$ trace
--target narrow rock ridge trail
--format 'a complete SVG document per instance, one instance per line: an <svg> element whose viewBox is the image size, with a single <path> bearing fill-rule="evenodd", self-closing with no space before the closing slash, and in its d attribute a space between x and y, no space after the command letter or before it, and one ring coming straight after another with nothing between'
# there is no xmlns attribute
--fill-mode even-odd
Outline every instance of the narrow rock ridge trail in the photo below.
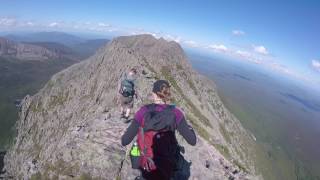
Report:
<svg viewBox="0 0 320 180"><path fill-rule="evenodd" d="M197 134L198 141L196 146L190 146L177 134L178 141L185 149L184 156L177 179L221 179L263 179L256 172L253 162L253 153L250 147L255 144L252 138L241 125L239 121L224 107L216 92L213 82L195 72L191 66L179 44L161 39L157 39L150 35L131 36L115 38L93 56L58 73L34 96L26 96L23 100L19 119L16 126L17 130L17 136L15 142L5 157L5 177L14 176L14 179L103 179L132 180L140 173L135 170L131 169L128 153L130 146L124 147L120 144L121 137L128 125L120 119L119 108L117 101L117 87L122 74L135 66L140 74L137 80L137 89L140 96L135 102L133 113L142 105L151 102L147 95L151 92L152 84L156 79L167 79L172 86L172 91L174 102L185 114L187 120L194 128Z"/></svg>

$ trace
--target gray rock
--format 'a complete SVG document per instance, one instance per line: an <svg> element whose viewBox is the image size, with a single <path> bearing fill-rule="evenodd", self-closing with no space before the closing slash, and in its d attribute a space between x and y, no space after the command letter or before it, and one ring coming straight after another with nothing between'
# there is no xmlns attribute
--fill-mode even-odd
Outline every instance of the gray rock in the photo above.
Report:
<svg viewBox="0 0 320 180"><path fill-rule="evenodd" d="M196 146L190 146L177 134L178 142L185 148L185 150L180 177L186 176L190 179L227 179L231 176L237 179L261 179L261 176L257 176L251 155L251 148L254 142L235 117L226 110L219 98L212 82L194 71L179 44L161 39L156 39L150 35L137 35L139 36L119 37L115 39L87 60L74 65L54 75L44 88L32 97L28 96L23 99L20 118L16 126L18 131L15 143L5 157L5 167L7 174L18 179L30 179L31 177L43 179L56 178L60 179L85 178L93 177L99 179L132 179L140 173L131 168L128 153L130 146L124 147L120 145L120 139L128 124L123 123L119 117L119 110L117 102L117 87L120 76L132 67L136 67L139 72L145 71L147 75L154 78L147 78L142 75L138 78L138 91L141 96L135 102L134 111L144 104L149 102L148 95L151 91L152 84L156 78L166 79L170 81L174 97L174 101L185 113L187 119L197 132L198 141ZM206 160L210 160L210 168L205 167ZM36 159L36 167L29 163ZM239 173L231 174L236 169ZM230 167L230 172L225 166Z"/></svg>
<svg viewBox="0 0 320 180"><path fill-rule="evenodd" d="M59 59L68 58L66 59L76 60L76 58L68 48L62 45L52 43L53 45L58 47L56 49L52 48L51 49L47 48L45 43L33 43L35 44L27 43L17 42L1 37L0 38L0 56L7 57L16 58L20 60L37 60L42 61L50 59Z"/></svg>

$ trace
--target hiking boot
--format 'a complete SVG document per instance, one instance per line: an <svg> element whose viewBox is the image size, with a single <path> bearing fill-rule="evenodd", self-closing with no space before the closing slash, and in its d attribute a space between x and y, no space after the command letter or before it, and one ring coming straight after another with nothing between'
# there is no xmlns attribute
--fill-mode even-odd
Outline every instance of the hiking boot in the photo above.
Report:
<svg viewBox="0 0 320 180"><path fill-rule="evenodd" d="M137 180L146 180L143 178L144 177L138 176L134 179Z"/></svg>
<svg viewBox="0 0 320 180"><path fill-rule="evenodd" d="M130 120L128 115L128 117L126 116L121 117L123 118L124 123L128 123L132 120L131 119Z"/></svg>
<svg viewBox="0 0 320 180"><path fill-rule="evenodd" d="M120 117L120 118L124 118L125 116L125 112L121 112Z"/></svg>

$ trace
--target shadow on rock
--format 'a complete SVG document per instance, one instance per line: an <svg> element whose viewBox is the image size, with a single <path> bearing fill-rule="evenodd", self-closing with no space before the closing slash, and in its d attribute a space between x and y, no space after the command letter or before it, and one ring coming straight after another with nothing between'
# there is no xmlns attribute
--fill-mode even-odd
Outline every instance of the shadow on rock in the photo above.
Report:
<svg viewBox="0 0 320 180"><path fill-rule="evenodd" d="M188 162L180 152L178 155L178 157L177 168L175 172L174 179L175 180L188 180L190 176L190 168L192 164L192 162Z"/></svg>
<svg viewBox="0 0 320 180"><path fill-rule="evenodd" d="M1 151L0 154L0 174L4 174L5 172L4 170L3 172L4 164L4 157L6 153L6 151Z"/></svg>

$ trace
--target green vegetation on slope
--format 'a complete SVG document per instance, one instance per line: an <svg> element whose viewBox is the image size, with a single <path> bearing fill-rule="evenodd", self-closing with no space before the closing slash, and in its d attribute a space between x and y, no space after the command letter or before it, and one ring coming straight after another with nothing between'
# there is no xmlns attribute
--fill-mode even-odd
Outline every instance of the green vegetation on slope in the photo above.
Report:
<svg viewBox="0 0 320 180"><path fill-rule="evenodd" d="M18 110L15 106L14 101L18 99L22 99L26 94L33 94L37 92L48 81L52 75L61 70L69 66L75 62L68 60L58 60L36 61L22 61L15 59L4 58L0 57L0 118L1 116L0 123L1 123L0 130L0 149L6 149L8 145L13 140L14 134L13 126L18 118ZM34 112L35 111L39 110L40 105L38 105L33 107Z"/></svg>
<svg viewBox="0 0 320 180"><path fill-rule="evenodd" d="M254 156L255 166L257 168L258 172L262 173L262 174L265 179L288 179L286 178L293 179L297 179L293 173L294 167L290 161L285 157L287 156L283 149L279 149L275 144L270 142L274 142L277 140L267 140L271 143L263 143L259 141L260 138L272 138L265 134L264 137L259 136L255 138L257 138L256 145L252 147ZM245 127L252 129L262 129L265 127L259 127L258 123L253 123L254 121L251 122L252 117L254 117L255 110L253 108L250 112L250 115L244 111L242 106L232 103L224 96L222 92L219 92L221 99L225 105L241 122Z"/></svg>
<svg viewBox="0 0 320 180"><path fill-rule="evenodd" d="M194 104L195 103L192 103L190 99L184 94L182 90L179 86L176 81L171 75L171 73L169 67L162 67L160 71L161 71L162 76L164 76L166 80L168 80L172 86L176 89L183 99L187 104L190 108L190 109L194 115L196 117L203 123L207 126L212 127L210 123L208 118L204 116Z"/></svg>

